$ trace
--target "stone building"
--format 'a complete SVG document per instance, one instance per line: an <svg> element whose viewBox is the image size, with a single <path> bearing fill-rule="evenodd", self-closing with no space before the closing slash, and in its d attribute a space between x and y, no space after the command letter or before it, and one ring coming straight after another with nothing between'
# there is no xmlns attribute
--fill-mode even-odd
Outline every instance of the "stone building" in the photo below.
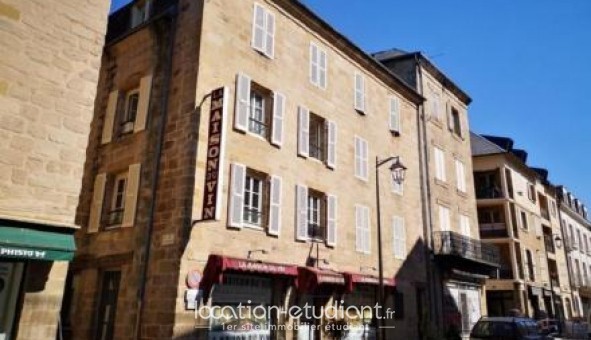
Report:
<svg viewBox="0 0 591 340"><path fill-rule="evenodd" d="M588 210L586 206L581 200L577 198L563 186L559 186L557 190L558 203L563 237L566 251L568 255L568 266L571 280L570 285L572 289L572 316L582 316L586 318L589 314L591 306L591 223L588 216Z"/></svg>
<svg viewBox="0 0 591 340"><path fill-rule="evenodd" d="M416 338L429 327L426 266L427 247L424 242L418 116L423 96L297 1L280 0L136 1L114 13L110 18L88 146L77 220L83 226L76 236L78 251L71 269L72 279L67 291L71 302L63 307L64 322L72 339L100 338L231 338L237 334L290 339L327 338L317 326L330 324L330 319L294 318L278 313L247 320L248 327L234 333L227 328L238 320L217 321L195 315L195 308L206 306L235 310L240 302L258 306L326 306L336 302L357 308L378 302L378 256L382 249L386 306L396 312L385 321L388 336ZM347 318L351 337L375 336L378 323L375 313L354 313ZM377 172L377 161L395 157L408 169L403 183L391 182L388 163ZM376 173L380 179L381 219L377 220ZM378 222L381 226L382 247L378 246Z"/></svg>
<svg viewBox="0 0 591 340"><path fill-rule="evenodd" d="M479 135L472 133L471 137L480 234L484 241L497 245L500 250L501 266L497 277L486 280L488 316L505 316L516 310L531 317L547 316L561 319L572 317L572 298L564 240L560 227L556 187L548 181L548 172L544 169L530 167L527 163L527 152L514 147L513 141L509 138Z"/></svg>
<svg viewBox="0 0 591 340"><path fill-rule="evenodd" d="M434 261L427 262L431 295L431 318L437 321L445 332L458 331L465 337L469 336L470 330L482 315L486 315L486 298L485 279L496 271L498 264L498 252L495 246L481 243L479 234L474 185L472 178L472 159L468 110L471 98L425 56L421 52L409 53L398 50L390 50L373 55L427 99L418 116L418 128L422 169L422 192L425 241L433 251Z"/></svg>
<svg viewBox="0 0 591 340"><path fill-rule="evenodd" d="M78 227L75 221L76 208L81 187L84 159L94 102L109 5L109 1L97 0L40 1L28 0L1 0L0 5L0 137L2 141L0 145L0 339L53 339L58 332L59 314L69 261L73 258L75 249L73 234Z"/></svg>

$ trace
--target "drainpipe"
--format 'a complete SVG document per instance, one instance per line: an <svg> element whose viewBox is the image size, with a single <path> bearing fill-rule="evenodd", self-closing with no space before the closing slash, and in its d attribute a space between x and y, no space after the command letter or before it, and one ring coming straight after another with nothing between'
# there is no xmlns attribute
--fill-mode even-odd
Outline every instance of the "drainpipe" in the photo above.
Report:
<svg viewBox="0 0 591 340"><path fill-rule="evenodd" d="M162 155L162 150L164 139L165 128L168 114L168 102L173 63L173 56L176 33L177 19L178 12L177 3L167 11L165 17L170 20L170 36L169 49L167 53L168 62L163 71L164 79L161 95L160 108L161 116L158 125L158 131L156 148L155 153L155 159L150 191L152 196L148 212L147 228L142 246L142 252L139 258L141 264L139 282L136 320L134 330L134 339L140 339L141 335L141 326L144 309L144 302L149 264L152 238L153 238L154 218L156 203L156 193L160 175L160 166Z"/></svg>
<svg viewBox="0 0 591 340"><path fill-rule="evenodd" d="M436 323L438 329L440 325L439 308L437 297L438 287L434 275L432 259L433 240L432 209L431 205L432 201L428 160L428 144L425 106L423 102L417 109L417 131L419 143L420 171L422 210L422 217L424 222L423 235L426 247L425 251L426 265L426 272L428 288L427 290L431 316ZM424 97L424 93L423 74L418 53L415 57L415 64L417 68L417 82L416 87L420 95Z"/></svg>

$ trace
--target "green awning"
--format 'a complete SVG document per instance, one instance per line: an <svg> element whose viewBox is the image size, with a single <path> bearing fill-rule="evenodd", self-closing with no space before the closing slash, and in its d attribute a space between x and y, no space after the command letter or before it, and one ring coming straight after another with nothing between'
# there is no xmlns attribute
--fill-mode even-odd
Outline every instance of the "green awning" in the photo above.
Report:
<svg viewBox="0 0 591 340"><path fill-rule="evenodd" d="M0 222L0 258L26 259L35 260L58 261L72 261L76 249L74 236L71 234L17 227L4 226Z"/></svg>

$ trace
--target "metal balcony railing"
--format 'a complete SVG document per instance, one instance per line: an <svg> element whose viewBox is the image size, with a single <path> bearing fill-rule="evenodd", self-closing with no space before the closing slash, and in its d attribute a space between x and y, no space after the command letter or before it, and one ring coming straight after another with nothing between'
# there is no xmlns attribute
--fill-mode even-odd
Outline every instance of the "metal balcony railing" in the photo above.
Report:
<svg viewBox="0 0 591 340"><path fill-rule="evenodd" d="M485 187L483 188L477 188L476 193L477 199L488 199L503 198L504 196L502 189L498 187Z"/></svg>
<svg viewBox="0 0 591 340"><path fill-rule="evenodd" d="M470 238L451 231L441 231L434 234L434 251L436 255L450 255L472 260L489 263L498 266L500 263L500 253L498 248L491 244L487 244L475 239Z"/></svg>
<svg viewBox="0 0 591 340"><path fill-rule="evenodd" d="M109 212L106 217L106 226L109 227L116 226L122 224L123 218L124 209L122 208L118 208L120 209L114 209Z"/></svg>
<svg viewBox="0 0 591 340"><path fill-rule="evenodd" d="M505 238L509 236L506 223L485 223L480 225L480 238Z"/></svg>
<svg viewBox="0 0 591 340"><path fill-rule="evenodd" d="M326 228L323 226L311 223L309 223L308 226L308 236L310 240L317 242L324 242L326 238Z"/></svg>

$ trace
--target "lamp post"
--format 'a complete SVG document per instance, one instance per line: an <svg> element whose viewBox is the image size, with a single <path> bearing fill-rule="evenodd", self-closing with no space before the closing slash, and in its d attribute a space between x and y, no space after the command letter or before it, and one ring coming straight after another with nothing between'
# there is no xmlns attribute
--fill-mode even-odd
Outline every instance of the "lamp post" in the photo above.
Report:
<svg viewBox="0 0 591 340"><path fill-rule="evenodd" d="M379 281L378 292L378 300L381 308L385 307L384 294L384 285L383 278L384 274L383 269L382 234L381 225L380 187L379 174L379 168L384 165L392 162L392 164L389 168L391 172L392 184L396 183L401 184L404 180L406 168L400 161L400 157L389 157L383 160L376 157L375 175L376 181L377 227L378 262ZM377 319L378 327L378 338L382 340L386 339L383 317L382 315Z"/></svg>
<svg viewBox="0 0 591 340"><path fill-rule="evenodd" d="M553 315L556 319L558 315L558 326L559 328L558 330L561 334L562 328L562 316L558 308L556 296L554 289L553 279L554 278L550 277L550 284L552 303L554 311ZM559 235L552 235L552 242L556 249L557 248L561 248L561 244L562 240ZM546 248L546 263L549 263L548 251ZM556 264L556 270L558 271L558 268ZM558 276L558 272L556 272L557 277ZM556 252L555 248L554 252Z"/></svg>

